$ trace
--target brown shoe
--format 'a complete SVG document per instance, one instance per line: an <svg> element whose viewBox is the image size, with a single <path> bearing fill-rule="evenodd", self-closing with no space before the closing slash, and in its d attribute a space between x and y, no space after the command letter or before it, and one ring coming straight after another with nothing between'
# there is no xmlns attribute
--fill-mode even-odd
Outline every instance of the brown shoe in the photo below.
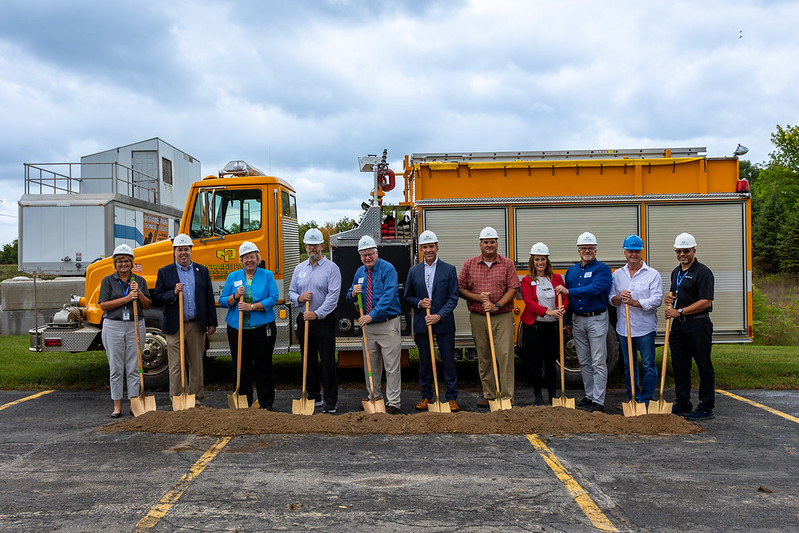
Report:
<svg viewBox="0 0 799 533"><path fill-rule="evenodd" d="M490 406L488 398L483 398L483 399L477 402L477 406L483 408L487 408Z"/></svg>
<svg viewBox="0 0 799 533"><path fill-rule="evenodd" d="M449 405L451 413L452 412L457 412L461 409L460 408L454 399L453 400L449 400Z"/></svg>
<svg viewBox="0 0 799 533"><path fill-rule="evenodd" d="M426 398L424 398L416 405L415 409L419 411L422 411L427 410L429 404L432 403L430 399Z"/></svg>

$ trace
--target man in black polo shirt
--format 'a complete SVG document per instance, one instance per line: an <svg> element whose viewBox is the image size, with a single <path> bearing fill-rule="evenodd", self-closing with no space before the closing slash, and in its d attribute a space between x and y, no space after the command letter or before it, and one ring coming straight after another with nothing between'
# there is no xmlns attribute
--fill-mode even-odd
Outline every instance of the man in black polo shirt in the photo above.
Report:
<svg viewBox="0 0 799 533"><path fill-rule="evenodd" d="M675 385L675 401L672 412L694 421L715 419L714 410L715 391L714 384L715 377L711 359L712 337L713 326L709 316L714 298L714 276L709 268L695 259L697 241L691 234L681 233L675 240L674 248L680 265L671 272L671 296L666 296L666 303L672 305L672 309L667 307L665 317L673 319L670 336L670 349ZM692 406L690 397L692 357L696 362L700 378L699 395L699 403L695 411L691 411Z"/></svg>

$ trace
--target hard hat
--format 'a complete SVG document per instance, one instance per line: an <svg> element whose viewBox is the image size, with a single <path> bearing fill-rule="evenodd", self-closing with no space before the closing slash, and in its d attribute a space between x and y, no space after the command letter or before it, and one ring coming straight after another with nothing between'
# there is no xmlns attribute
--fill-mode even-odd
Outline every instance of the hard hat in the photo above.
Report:
<svg viewBox="0 0 799 533"><path fill-rule="evenodd" d="M542 242L538 242L533 245L530 251L530 255L538 255L549 256L550 254L548 246Z"/></svg>
<svg viewBox="0 0 799 533"><path fill-rule="evenodd" d="M435 233L429 230L426 230L420 234L419 239L419 246L426 244L438 243L438 239Z"/></svg>
<svg viewBox="0 0 799 533"><path fill-rule="evenodd" d="M303 240L304 244L311 245L324 244L324 240L322 232L316 228L310 228L305 234Z"/></svg>
<svg viewBox="0 0 799 533"><path fill-rule="evenodd" d="M495 229L491 227L486 227L481 230L479 238L480 240L485 239L498 239L499 235Z"/></svg>
<svg viewBox="0 0 799 533"><path fill-rule="evenodd" d="M130 256L132 259L134 255L132 248L126 244L119 244L114 250L112 256L115 257L118 255L125 255Z"/></svg>
<svg viewBox="0 0 799 533"><path fill-rule="evenodd" d="M239 257L240 257L252 252L259 252L258 247L253 243L249 241L245 241L240 245L239 252Z"/></svg>
<svg viewBox="0 0 799 533"><path fill-rule="evenodd" d="M371 236L366 235L361 237L358 244L358 251L366 250L367 249L376 248L377 246L374 240Z"/></svg>
<svg viewBox="0 0 799 533"><path fill-rule="evenodd" d="M193 241L188 235L181 233L176 236L173 240L173 248L183 246L193 247Z"/></svg>
<svg viewBox="0 0 799 533"><path fill-rule="evenodd" d="M623 249L628 250L644 250L644 244L642 240L639 236L635 235L630 235L625 238L623 245Z"/></svg>
<svg viewBox="0 0 799 533"><path fill-rule="evenodd" d="M597 239L592 233L588 232L583 232L578 238L576 244L578 246L594 245L594 246L598 245Z"/></svg>
<svg viewBox="0 0 799 533"><path fill-rule="evenodd" d="M694 236L688 233L680 233L676 238L674 244L674 249L687 248L692 248L697 246Z"/></svg>

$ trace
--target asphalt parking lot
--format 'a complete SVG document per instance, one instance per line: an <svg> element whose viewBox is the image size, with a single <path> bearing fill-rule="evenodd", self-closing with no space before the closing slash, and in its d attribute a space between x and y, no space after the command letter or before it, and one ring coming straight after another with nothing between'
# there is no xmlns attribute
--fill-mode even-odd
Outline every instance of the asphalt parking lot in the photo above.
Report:
<svg viewBox="0 0 799 533"><path fill-rule="evenodd" d="M30 398L39 391L0 391L0 528L5 531L57 530L62 531L273 531L277 530L482 531L790 531L799 529L799 391L730 391L734 396L718 393L715 420L703 422L704 432L688 436L548 435L420 435L398 436L258 435L221 439L183 435L96 431L111 420L108 392L57 391ZM298 391L278 391L277 410L289 411ZM356 408L363 391L343 391L339 406ZM208 392L206 406L224 408L225 392ZM404 412L410 413L418 393L404 391ZM478 396L462 392L462 406L472 411ZM620 390L610 393L610 411L623 400ZM163 392L157 395L159 409L169 409L169 398ZM520 405L530 391L519 392Z"/></svg>

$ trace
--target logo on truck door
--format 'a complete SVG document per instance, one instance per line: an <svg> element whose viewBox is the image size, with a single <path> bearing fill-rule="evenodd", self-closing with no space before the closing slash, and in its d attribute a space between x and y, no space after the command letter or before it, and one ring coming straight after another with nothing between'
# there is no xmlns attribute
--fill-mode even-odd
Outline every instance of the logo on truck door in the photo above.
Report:
<svg viewBox="0 0 799 533"><path fill-rule="evenodd" d="M237 251L233 248L226 248L222 249L216 250L216 257L223 262L219 263L211 264L206 265L212 280L225 280L228 274L233 271L241 268L241 266L238 262L233 260L237 257Z"/></svg>
<svg viewBox="0 0 799 533"><path fill-rule="evenodd" d="M235 250L231 248L227 248L225 249L221 249L216 251L216 256L220 259L227 262L235 258L236 254Z"/></svg>

